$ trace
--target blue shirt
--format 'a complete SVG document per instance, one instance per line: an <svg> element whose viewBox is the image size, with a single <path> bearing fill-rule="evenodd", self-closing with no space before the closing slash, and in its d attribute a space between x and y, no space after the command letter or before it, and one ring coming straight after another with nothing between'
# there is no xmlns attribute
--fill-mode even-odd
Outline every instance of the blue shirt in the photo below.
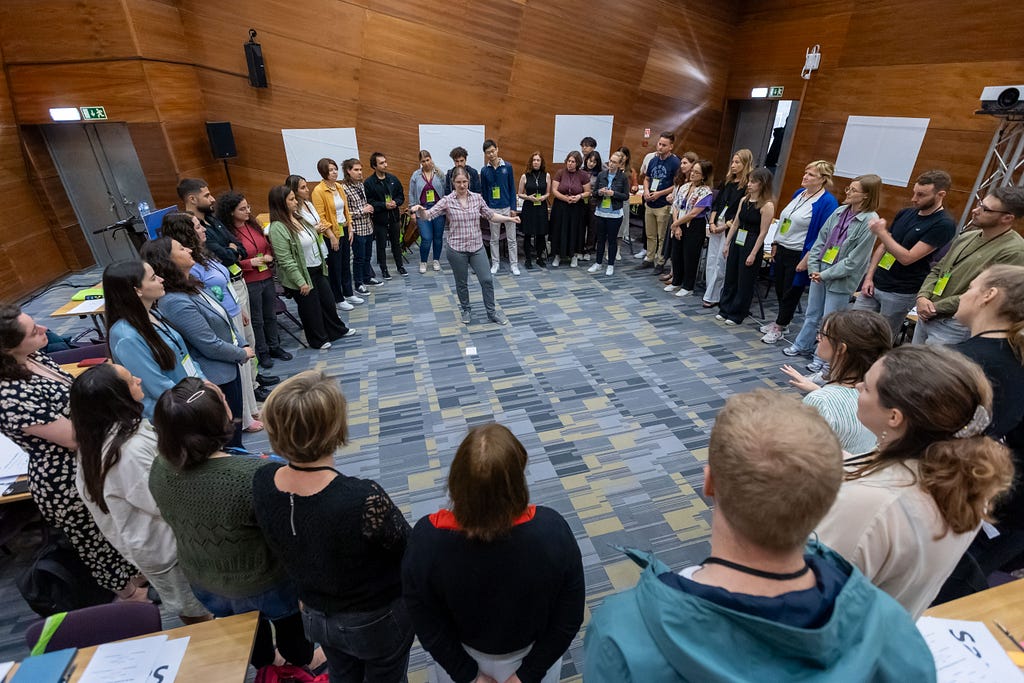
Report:
<svg viewBox="0 0 1024 683"><path fill-rule="evenodd" d="M220 262L210 259L205 267L197 263L191 269L191 274L203 283L207 292L225 308L229 316L233 318L240 314L241 308L235 299L233 290L230 283L230 273Z"/></svg>
<svg viewBox="0 0 1024 683"><path fill-rule="evenodd" d="M490 209L511 209L515 207L516 195L512 165L499 158L499 166L496 168L486 163L480 173L481 194ZM494 197L496 191L498 196Z"/></svg>
<svg viewBox="0 0 1024 683"><path fill-rule="evenodd" d="M662 191L671 186L676 175L680 169L681 161L676 155L671 154L663 160L656 155L648 164L647 171L648 184L651 192ZM668 205L668 194L646 203L648 208L660 208ZM657 179L657 187L654 186Z"/></svg>

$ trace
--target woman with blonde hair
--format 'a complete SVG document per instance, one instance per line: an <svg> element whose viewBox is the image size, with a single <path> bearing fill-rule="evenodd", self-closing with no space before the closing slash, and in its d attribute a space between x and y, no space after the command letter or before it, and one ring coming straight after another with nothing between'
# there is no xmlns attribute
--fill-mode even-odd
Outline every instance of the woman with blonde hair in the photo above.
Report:
<svg viewBox="0 0 1024 683"><path fill-rule="evenodd" d="M414 632L401 595L401 562L411 527L379 483L346 475L335 468L335 452L348 442L346 401L335 380L318 371L306 371L288 379L275 389L264 406L264 418L271 446L288 464L267 463L253 477L253 499L257 521L269 546L297 588L304 629L308 640L320 643L328 662L330 681L371 681L383 683L404 681Z"/></svg>
<svg viewBox="0 0 1024 683"><path fill-rule="evenodd" d="M847 460L848 473L834 505L817 529L820 540L854 564L876 585L901 603L915 619L929 606L986 519L990 519L992 500L1010 488L1014 470L1008 449L985 435L992 409L992 389L980 366L948 348L905 344L877 360L858 385L858 419L878 437L878 449L858 459Z"/></svg>
<svg viewBox="0 0 1024 683"><path fill-rule="evenodd" d="M506 427L492 423L473 428L458 448L448 476L448 492L453 506L422 518L414 528L403 563L403 594L421 643L437 663L439 682L470 681L489 683L516 680L552 683L560 679L561 658L582 624L585 592L581 553L569 525L554 509L530 504L525 472L528 458L525 448Z"/></svg>
<svg viewBox="0 0 1024 683"><path fill-rule="evenodd" d="M746 192L748 180L753 169L753 158L750 149L739 149L732 157L727 175L718 189L708 221L708 243L705 274L706 286L702 304L704 308L713 308L719 304L725 279L726 259L723 252L730 223L738 211L740 202Z"/></svg>

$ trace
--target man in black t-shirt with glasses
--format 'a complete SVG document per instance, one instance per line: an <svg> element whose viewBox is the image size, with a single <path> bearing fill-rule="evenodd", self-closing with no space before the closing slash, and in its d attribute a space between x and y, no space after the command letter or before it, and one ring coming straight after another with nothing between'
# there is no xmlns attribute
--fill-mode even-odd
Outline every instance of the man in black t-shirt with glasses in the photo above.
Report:
<svg viewBox="0 0 1024 683"><path fill-rule="evenodd" d="M918 290L931 269L931 254L947 245L956 235L956 224L942 205L951 184L950 174L941 170L930 170L920 175L915 182L911 201L912 207L901 210L894 217L890 231L885 220L880 218L871 222L869 228L879 241L874 251L854 309L879 312L888 320L894 335L898 332L907 314L915 304Z"/></svg>

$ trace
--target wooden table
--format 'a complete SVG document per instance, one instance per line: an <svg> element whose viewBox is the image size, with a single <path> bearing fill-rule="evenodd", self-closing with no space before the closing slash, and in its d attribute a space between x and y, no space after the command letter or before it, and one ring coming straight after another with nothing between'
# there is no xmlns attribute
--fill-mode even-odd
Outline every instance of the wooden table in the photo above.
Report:
<svg viewBox="0 0 1024 683"><path fill-rule="evenodd" d="M1024 639L1024 580L1018 580L940 605L929 609L925 612L925 616L983 622L1001 646L1008 650L1014 649L1008 638L995 627L992 621L998 621L1018 639Z"/></svg>
<svg viewBox="0 0 1024 683"><path fill-rule="evenodd" d="M63 371L75 378L82 374L92 366L85 367L81 366L77 363L70 363L66 364L61 364L60 367Z"/></svg>
<svg viewBox="0 0 1024 683"><path fill-rule="evenodd" d="M101 305L98 309L87 313L73 313L72 311L84 301L69 301L61 306L50 314L51 317L69 317L90 318L93 327L101 340L105 339L104 332L105 323L104 319L105 311L105 306ZM95 284L93 288L102 288L102 282Z"/></svg>
<svg viewBox="0 0 1024 683"><path fill-rule="evenodd" d="M32 498L31 493L27 492L10 495L0 495L0 505L8 504L30 499ZM28 480L28 475L21 475L17 481L19 482ZM0 493L7 488L8 485L3 485L0 488Z"/></svg>

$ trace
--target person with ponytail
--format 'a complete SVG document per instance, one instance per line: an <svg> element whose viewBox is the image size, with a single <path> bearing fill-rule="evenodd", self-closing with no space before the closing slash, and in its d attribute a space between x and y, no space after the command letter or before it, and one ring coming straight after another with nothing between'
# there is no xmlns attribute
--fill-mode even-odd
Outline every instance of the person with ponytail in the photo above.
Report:
<svg viewBox="0 0 1024 683"><path fill-rule="evenodd" d="M143 382L121 365L105 364L90 369L76 379L70 390L71 421L78 444L77 491L103 535L124 557L135 565L157 591L165 608L187 624L210 620L211 616L194 595L177 558L177 547L172 529L163 519L148 487L151 466L157 454L157 439L151 423L143 417Z"/></svg>
<svg viewBox="0 0 1024 683"><path fill-rule="evenodd" d="M967 291L960 297L955 319L970 329L971 338L952 347L980 365L990 381L993 389L992 418L987 434L994 439L1002 439L1011 450L1017 470L1024 471L1024 267L1015 265L994 265L987 268L972 281ZM1000 535L991 539L981 533L971 548L972 554L986 575L1004 566L1012 570L1022 565L1018 558L1024 557L1024 486L1018 482L994 512Z"/></svg>
<svg viewBox="0 0 1024 683"><path fill-rule="evenodd" d="M848 459L846 479L831 510L817 528L820 540L855 564L873 583L900 602L915 619L929 606L992 510L993 500L1011 487L1014 466L1007 448L985 435L992 409L992 388L979 365L950 349L904 344L877 360L858 385L858 419L878 437L878 449L860 458Z"/></svg>

